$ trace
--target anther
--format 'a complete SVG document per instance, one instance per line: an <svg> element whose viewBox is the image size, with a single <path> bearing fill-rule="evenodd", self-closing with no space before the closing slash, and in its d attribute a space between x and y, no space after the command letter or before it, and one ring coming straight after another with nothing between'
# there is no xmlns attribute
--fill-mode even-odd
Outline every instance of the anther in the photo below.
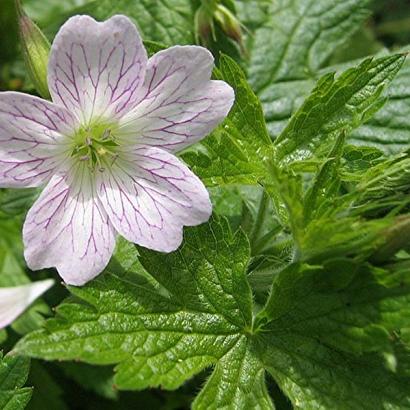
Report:
<svg viewBox="0 0 410 410"><path fill-rule="evenodd" d="M111 165L113 165L119 156L120 155L116 153L114 154L113 154L112 158L113 156L113 159Z"/></svg>
<svg viewBox="0 0 410 410"><path fill-rule="evenodd" d="M103 134L101 139L104 141L108 139L109 139L111 132L111 130L110 129L106 129Z"/></svg>

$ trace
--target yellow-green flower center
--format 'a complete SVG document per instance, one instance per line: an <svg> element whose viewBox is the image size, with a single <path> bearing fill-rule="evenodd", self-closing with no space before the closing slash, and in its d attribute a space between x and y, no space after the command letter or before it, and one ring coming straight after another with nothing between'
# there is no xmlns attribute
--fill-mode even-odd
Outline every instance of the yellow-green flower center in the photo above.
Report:
<svg viewBox="0 0 410 410"><path fill-rule="evenodd" d="M77 160L86 162L91 170L99 169L100 171L104 171L106 167L111 165L114 163L118 156L117 148L119 145L114 136L115 126L108 124L99 124L80 128L75 134L73 139L74 145L71 156L76 158Z"/></svg>

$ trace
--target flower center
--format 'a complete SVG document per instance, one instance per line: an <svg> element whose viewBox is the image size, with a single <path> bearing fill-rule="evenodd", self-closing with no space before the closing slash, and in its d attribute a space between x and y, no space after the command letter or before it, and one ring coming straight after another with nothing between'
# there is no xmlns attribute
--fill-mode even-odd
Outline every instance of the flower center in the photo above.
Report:
<svg viewBox="0 0 410 410"><path fill-rule="evenodd" d="M103 172L107 166L111 166L118 157L117 148L119 145L113 133L114 126L107 124L100 124L81 128L74 134L74 146L70 155L81 161L86 162L89 168L93 171L97 169Z"/></svg>

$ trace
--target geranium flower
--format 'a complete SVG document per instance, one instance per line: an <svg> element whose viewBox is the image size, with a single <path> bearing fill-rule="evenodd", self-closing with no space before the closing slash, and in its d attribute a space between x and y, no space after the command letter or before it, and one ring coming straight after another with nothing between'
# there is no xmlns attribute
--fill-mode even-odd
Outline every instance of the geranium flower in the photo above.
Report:
<svg viewBox="0 0 410 410"><path fill-rule="evenodd" d="M174 154L203 138L224 119L233 104L234 96L232 88L222 81L210 81L214 58L205 48L194 46L176 46L160 52L148 59L140 37L133 23L126 16L114 16L102 24L87 16L74 16L63 25L52 44L48 69L48 83L53 103L32 96L13 92L0 92L0 185L4 187L36 187L46 184L45 189L28 213L23 230L26 262L32 270L55 266L66 283L82 285L96 276L105 268L113 251L117 232L134 243L159 251L171 252L181 244L183 226L193 226L207 221L211 213L209 195L203 184Z"/></svg>
<svg viewBox="0 0 410 410"><path fill-rule="evenodd" d="M51 287L55 283L51 278L46 280L40 281L14 287L0 288L0 330L10 324L25 311L27 307L33 303L35 299L39 297Z"/></svg>

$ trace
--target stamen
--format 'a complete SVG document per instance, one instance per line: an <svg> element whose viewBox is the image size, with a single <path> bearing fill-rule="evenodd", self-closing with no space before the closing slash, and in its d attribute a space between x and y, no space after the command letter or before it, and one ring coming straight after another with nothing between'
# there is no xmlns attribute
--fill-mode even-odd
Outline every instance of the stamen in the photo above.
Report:
<svg viewBox="0 0 410 410"><path fill-rule="evenodd" d="M111 131L110 129L106 129L103 134L101 138L102 141L105 141L110 138Z"/></svg>
<svg viewBox="0 0 410 410"><path fill-rule="evenodd" d="M118 157L117 148L119 145L114 139L111 127L96 124L96 126L82 128L78 130L74 137L75 144L72 149L71 156L75 156L80 161L85 161L92 172L98 170L104 173L105 169L115 162Z"/></svg>
<svg viewBox="0 0 410 410"><path fill-rule="evenodd" d="M114 155L113 153L113 159L111 165L114 165L115 162L119 156L116 152Z"/></svg>

